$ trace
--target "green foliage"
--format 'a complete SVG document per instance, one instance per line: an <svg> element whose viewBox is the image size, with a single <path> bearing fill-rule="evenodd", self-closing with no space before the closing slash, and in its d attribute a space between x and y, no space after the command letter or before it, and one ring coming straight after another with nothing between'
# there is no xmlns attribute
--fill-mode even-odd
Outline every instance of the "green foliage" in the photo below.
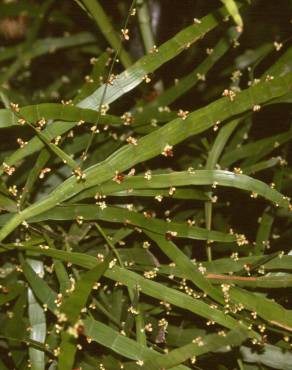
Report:
<svg viewBox="0 0 292 370"><path fill-rule="evenodd" d="M77 0L71 3L46 0L40 5L33 1L2 2L0 6L1 75L0 105L0 369L66 370L121 369L139 370L236 369L291 369L290 339L292 331L291 296L288 289L292 287L291 224L291 143L292 49L289 37L289 0L267 5L263 0L243 1L221 0L221 9L214 2L194 1L189 9L187 1L120 1Z"/></svg>

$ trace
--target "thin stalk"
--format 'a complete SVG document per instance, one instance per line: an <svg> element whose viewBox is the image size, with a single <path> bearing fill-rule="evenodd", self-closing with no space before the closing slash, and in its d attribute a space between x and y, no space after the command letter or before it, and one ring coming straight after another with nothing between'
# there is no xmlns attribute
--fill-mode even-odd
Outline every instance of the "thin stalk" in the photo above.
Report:
<svg viewBox="0 0 292 370"><path fill-rule="evenodd" d="M206 228L209 232L211 230L212 222L212 211L213 207L212 206L212 202L208 201L206 202L205 203L205 220ZM209 239L208 241L207 239L206 248L207 259L210 263L212 260L212 250ZM212 193L210 192L209 194L211 195Z"/></svg>
<svg viewBox="0 0 292 370"><path fill-rule="evenodd" d="M43 352L48 354L53 355L53 351L50 348L44 344L37 341L33 340L29 338L20 338L12 337L4 335L1 334L0 337L1 340L7 340L12 341L18 343L22 343L39 350Z"/></svg>
<svg viewBox="0 0 292 370"><path fill-rule="evenodd" d="M124 67L126 68L130 67L133 63L131 56L127 52L121 45L121 39L116 32L112 25L113 24L110 20L102 7L98 1L98 0L93 1L91 0L83 0L83 2L89 12L94 19L105 38L115 51L119 50L119 58Z"/></svg>
<svg viewBox="0 0 292 370"><path fill-rule="evenodd" d="M148 53L152 50L155 45L155 41L152 29L151 22L151 17L149 13L149 9L147 0L137 0L137 11L139 23L140 30L144 46L145 51L146 55ZM155 85L156 90L160 92L163 91L163 85L162 80L159 80Z"/></svg>
<svg viewBox="0 0 292 370"><path fill-rule="evenodd" d="M102 228L100 227L98 223L95 223L95 225L98 231L105 240L115 255L117 259L117 260L121 267L124 267L123 262L118 251L117 250L115 246L107 236L104 232Z"/></svg>
<svg viewBox="0 0 292 370"><path fill-rule="evenodd" d="M106 81L108 81L112 73L118 56L120 56L122 49L122 41L120 38L119 43L119 44L114 55L112 62L110 66ZM98 124L101 116L102 108L103 105L106 97L108 85L108 83L105 83L98 109L98 115L96 123L97 126ZM82 166L87 156L87 154L92 144L95 133L93 132L91 135L85 150L82 156L82 160L80 168L82 168ZM123 28L126 29L131 15L136 3L136 0L133 0L129 9ZM91 4L90 0L84 0L87 5L87 2Z"/></svg>
<svg viewBox="0 0 292 370"><path fill-rule="evenodd" d="M154 38L151 25L151 18L149 12L148 3L144 0L137 0L137 11L140 29L144 45L145 51L147 53L152 49L155 44Z"/></svg>

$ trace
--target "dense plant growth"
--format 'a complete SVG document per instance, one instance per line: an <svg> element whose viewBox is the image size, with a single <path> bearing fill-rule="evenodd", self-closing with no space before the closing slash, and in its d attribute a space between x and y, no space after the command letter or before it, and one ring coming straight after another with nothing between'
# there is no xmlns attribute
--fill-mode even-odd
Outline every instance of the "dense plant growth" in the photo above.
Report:
<svg viewBox="0 0 292 370"><path fill-rule="evenodd" d="M0 108L0 369L69 370L117 369L138 370L237 369L241 370L292 369L290 342L292 330L291 292L292 283L291 228L291 122L292 80L291 1L250 0L246 1L160 0L120 0L32 1L3 1L0 5L1 71Z"/></svg>

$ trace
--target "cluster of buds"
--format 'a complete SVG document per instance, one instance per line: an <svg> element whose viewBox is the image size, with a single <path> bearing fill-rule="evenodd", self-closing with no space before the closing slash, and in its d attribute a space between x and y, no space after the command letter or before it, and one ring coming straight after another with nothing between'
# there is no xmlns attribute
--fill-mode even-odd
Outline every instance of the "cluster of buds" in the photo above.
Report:
<svg viewBox="0 0 292 370"><path fill-rule="evenodd" d="M114 178L113 176L113 181L119 184L120 184L124 181L125 177L125 175L116 171L115 174Z"/></svg>
<svg viewBox="0 0 292 370"><path fill-rule="evenodd" d="M18 121L18 122L22 127L26 122L27 121L23 118L19 118Z"/></svg>
<svg viewBox="0 0 292 370"><path fill-rule="evenodd" d="M274 42L274 46L277 52L278 51L283 47L283 44L276 41Z"/></svg>
<svg viewBox="0 0 292 370"><path fill-rule="evenodd" d="M149 52L152 53L157 53L159 51L156 45L153 45L153 46L150 50Z"/></svg>
<svg viewBox="0 0 292 370"><path fill-rule="evenodd" d="M107 114L107 112L109 109L110 108L108 104L102 104L100 108L100 114L103 116Z"/></svg>
<svg viewBox="0 0 292 370"><path fill-rule="evenodd" d="M88 83L93 83L94 82L93 78L89 75L86 75L84 78L85 82Z"/></svg>
<svg viewBox="0 0 292 370"><path fill-rule="evenodd" d="M131 136L130 136L125 140L130 144L131 144L135 146L138 145L138 140L135 138Z"/></svg>
<svg viewBox="0 0 292 370"><path fill-rule="evenodd" d="M10 105L11 110L17 113L19 113L20 109L18 104L14 103L11 102Z"/></svg>
<svg viewBox="0 0 292 370"><path fill-rule="evenodd" d="M122 38L127 41L130 39L129 34L129 29L121 29Z"/></svg>
<svg viewBox="0 0 292 370"><path fill-rule="evenodd" d="M47 168L43 168L40 172L39 177L41 179L43 179L47 173L51 172L51 168L45 167Z"/></svg>
<svg viewBox="0 0 292 370"><path fill-rule="evenodd" d="M241 169L238 167L234 167L233 170L234 173L237 174L242 174L243 173Z"/></svg>
<svg viewBox="0 0 292 370"><path fill-rule="evenodd" d="M130 112L125 112L121 117L122 121L123 119L123 124L126 126L130 125L134 122L134 118Z"/></svg>
<svg viewBox="0 0 292 370"><path fill-rule="evenodd" d="M237 245L239 246L243 246L249 244L249 242L244 234L235 234L236 238Z"/></svg>
<svg viewBox="0 0 292 370"><path fill-rule="evenodd" d="M230 101L234 101L236 94L233 90L231 90L225 89L222 94L222 96L227 97L229 97Z"/></svg>
<svg viewBox="0 0 292 370"><path fill-rule="evenodd" d="M173 146L172 146L168 144L166 144L161 154L166 157L173 157Z"/></svg>
<svg viewBox="0 0 292 370"><path fill-rule="evenodd" d="M115 79L117 78L116 75L112 74L111 74L107 80L107 84L112 85L113 85Z"/></svg>
<svg viewBox="0 0 292 370"><path fill-rule="evenodd" d="M144 178L147 180L151 180L152 176L152 174L151 170L147 170L144 174Z"/></svg>
<svg viewBox="0 0 292 370"><path fill-rule="evenodd" d="M82 171L80 167L79 167L75 169L74 169L72 173L77 179L78 181L82 181L80 180L84 181L86 178L86 174L83 172Z"/></svg>
<svg viewBox="0 0 292 370"><path fill-rule="evenodd" d="M39 130L40 130L45 127L46 123L47 123L45 119L43 118L42 118L36 122L37 128Z"/></svg>
<svg viewBox="0 0 292 370"><path fill-rule="evenodd" d="M20 138L17 138L17 142L20 147L20 148L24 148L24 147L27 143L27 142Z"/></svg>
<svg viewBox="0 0 292 370"><path fill-rule="evenodd" d="M64 105L73 105L73 101L70 99L68 100L61 100L61 104Z"/></svg>
<svg viewBox="0 0 292 370"><path fill-rule="evenodd" d="M143 80L147 83L147 84L151 82L151 80L149 76L148 75L144 75L142 79Z"/></svg>
<svg viewBox="0 0 292 370"><path fill-rule="evenodd" d="M178 233L175 231L168 231L165 233L165 237L167 240L171 240L176 237L177 237Z"/></svg>
<svg viewBox="0 0 292 370"><path fill-rule="evenodd" d="M10 176L15 172L15 168L14 166L10 166L4 162L3 161L2 167L3 165L3 169L6 174Z"/></svg>
<svg viewBox="0 0 292 370"><path fill-rule="evenodd" d="M185 120L187 117L189 113L189 111L185 111L181 109L179 109L178 114L177 112L178 117L182 118L182 120Z"/></svg>

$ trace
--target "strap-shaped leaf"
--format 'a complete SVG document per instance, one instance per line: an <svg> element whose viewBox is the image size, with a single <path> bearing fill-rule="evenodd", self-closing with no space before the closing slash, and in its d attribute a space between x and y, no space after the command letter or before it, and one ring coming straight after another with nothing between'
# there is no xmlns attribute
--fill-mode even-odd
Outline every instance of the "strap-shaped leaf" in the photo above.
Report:
<svg viewBox="0 0 292 370"><path fill-rule="evenodd" d="M181 365L177 366L193 356L199 356L210 351L213 351L221 347L228 345L240 345L247 337L247 332L239 329L230 332L224 337L215 334L205 336L201 339L203 344L201 347L196 343L190 343L180 348L176 349L165 355L160 354L151 349L142 346L130 339L125 337L107 326L98 321L88 318L84 321L85 331L86 335L94 341L106 347L123 356L140 362L139 364L127 363L125 368L133 370L144 369L154 370L162 368L176 370L188 369L188 367Z"/></svg>
<svg viewBox="0 0 292 370"><path fill-rule="evenodd" d="M216 170L197 170L195 171L188 171L174 172L156 175L152 175L151 180L147 180L144 176L132 176L126 177L124 181L120 184L110 181L102 185L94 187L85 191L75 198L76 201L83 197L93 197L97 192L101 194L108 195L114 194L116 192L131 189L135 190L142 189L161 189L166 188L168 189L172 186L177 187L191 185L195 185L199 186L206 185L215 185L235 188L251 192L254 192L266 199L281 207L287 208L289 205L289 201L279 192L261 181L245 175L228 171Z"/></svg>
<svg viewBox="0 0 292 370"><path fill-rule="evenodd" d="M91 167L85 171L86 181L78 183L74 176L68 179L45 199L33 205L12 218L6 226L1 229L0 234L0 242L16 227L24 220L41 213L53 207L57 204L69 198L83 190L99 183L100 184L114 177L117 171L121 172L139 163L159 155L167 145L174 145L183 141L188 137L202 132L216 124L217 119L223 120L250 109L255 105L271 100L274 97L283 95L292 88L292 72L282 77L261 83L247 89L238 94L234 101L230 101L229 98L223 98L216 101L207 106L192 113L185 120L177 119L140 139L138 145L128 145L123 147L114 153L103 162Z"/></svg>
<svg viewBox="0 0 292 370"><path fill-rule="evenodd" d="M236 236L217 231L209 231L199 227L189 226L186 222L184 223L173 222L169 223L157 218L153 218L149 219L140 213L134 212L121 207L108 207L102 210L99 205L72 205L68 206L60 206L39 216L30 220L33 222L38 222L42 220L73 220L81 217L85 220L92 220L97 219L110 222L115 222L138 226L144 229L153 231L160 234L165 235L169 232L175 232L177 237L182 237L191 239L220 241L223 242L232 242L236 241Z"/></svg>

